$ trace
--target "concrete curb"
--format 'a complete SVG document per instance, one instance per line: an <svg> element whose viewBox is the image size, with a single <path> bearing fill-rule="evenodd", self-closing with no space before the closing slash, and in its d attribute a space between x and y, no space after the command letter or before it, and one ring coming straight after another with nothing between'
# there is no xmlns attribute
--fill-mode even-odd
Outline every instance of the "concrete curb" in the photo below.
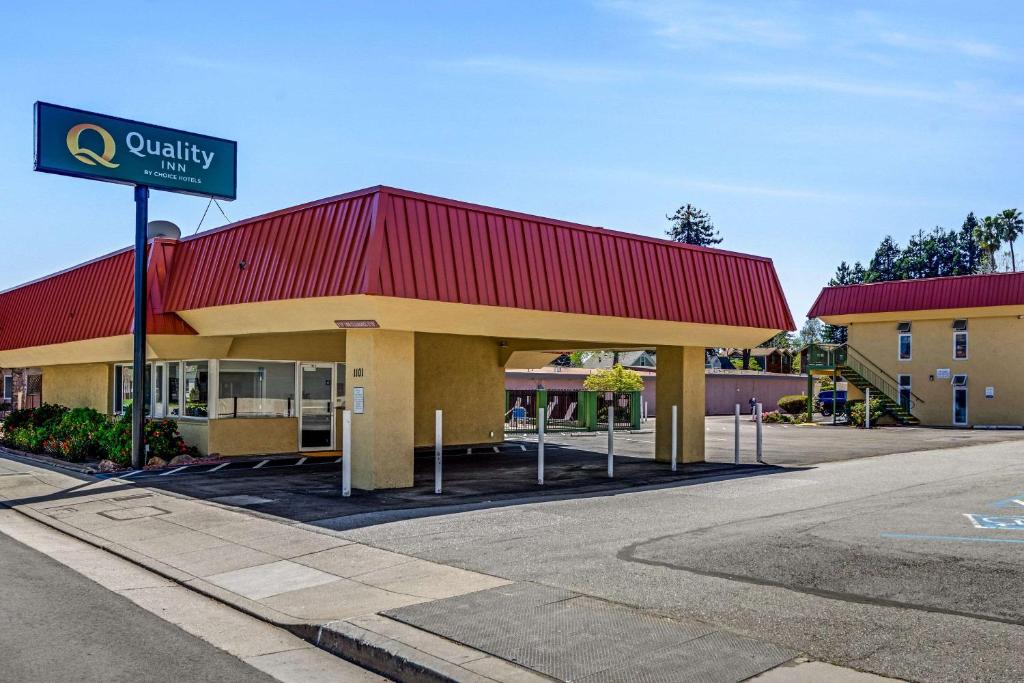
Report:
<svg viewBox="0 0 1024 683"><path fill-rule="evenodd" d="M327 652L391 679L416 683L493 683L494 679L478 675L451 663L395 640L372 632L345 621L336 621L325 624L312 624L300 621L258 603L234 594L151 558L51 518L25 506L12 506L0 500L0 506L13 510L41 524L117 556L202 595L273 626L286 630Z"/></svg>

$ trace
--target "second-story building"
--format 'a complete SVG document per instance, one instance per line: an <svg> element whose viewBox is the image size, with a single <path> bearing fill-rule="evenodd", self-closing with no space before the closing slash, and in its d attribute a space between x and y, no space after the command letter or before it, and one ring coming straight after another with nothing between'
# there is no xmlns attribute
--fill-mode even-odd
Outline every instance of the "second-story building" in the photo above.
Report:
<svg viewBox="0 0 1024 683"><path fill-rule="evenodd" d="M845 378L859 385L872 386L874 391L898 404L922 424L937 426L1019 426L1024 424L1024 365L1015 353L1024 347L1024 272L875 283L824 288L807 315L848 329L848 344L828 352Z"/></svg>

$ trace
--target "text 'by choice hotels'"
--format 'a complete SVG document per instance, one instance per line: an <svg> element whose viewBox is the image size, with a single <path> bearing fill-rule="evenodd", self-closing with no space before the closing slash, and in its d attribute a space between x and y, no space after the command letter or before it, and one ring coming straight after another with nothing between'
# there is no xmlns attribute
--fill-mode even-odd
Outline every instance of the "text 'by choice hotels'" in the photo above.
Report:
<svg viewBox="0 0 1024 683"><path fill-rule="evenodd" d="M234 200L237 188L237 144L231 140L45 103L37 102L35 170L146 187L152 189Z"/></svg>

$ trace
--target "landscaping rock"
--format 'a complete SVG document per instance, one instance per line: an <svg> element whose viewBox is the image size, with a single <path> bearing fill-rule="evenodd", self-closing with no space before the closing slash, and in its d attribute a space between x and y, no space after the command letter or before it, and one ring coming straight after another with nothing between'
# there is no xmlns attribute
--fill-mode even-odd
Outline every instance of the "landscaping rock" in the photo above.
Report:
<svg viewBox="0 0 1024 683"><path fill-rule="evenodd" d="M149 459L145 465L145 469L154 469L163 467L167 466L167 462L162 458L155 456Z"/></svg>
<svg viewBox="0 0 1024 683"><path fill-rule="evenodd" d="M170 460L170 465L175 466L188 465L193 464L200 461L198 459L192 456L187 454L176 456Z"/></svg>
<svg viewBox="0 0 1024 683"><path fill-rule="evenodd" d="M108 459L104 459L99 462L97 467L100 472L111 472L116 471L123 468L119 464L113 461Z"/></svg>

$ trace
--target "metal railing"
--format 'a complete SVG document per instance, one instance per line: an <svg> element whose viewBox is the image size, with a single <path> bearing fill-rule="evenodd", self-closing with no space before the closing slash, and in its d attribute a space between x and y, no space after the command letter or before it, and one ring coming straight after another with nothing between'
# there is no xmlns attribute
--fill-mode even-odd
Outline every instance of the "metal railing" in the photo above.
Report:
<svg viewBox="0 0 1024 683"><path fill-rule="evenodd" d="M912 391L909 392L910 398L910 406L906 405L900 400L902 388L900 387L899 382L871 361L863 354L847 343L834 349L834 362L838 365L844 365L863 377L867 381L881 392L894 403L902 407L908 412L918 403L926 402Z"/></svg>

